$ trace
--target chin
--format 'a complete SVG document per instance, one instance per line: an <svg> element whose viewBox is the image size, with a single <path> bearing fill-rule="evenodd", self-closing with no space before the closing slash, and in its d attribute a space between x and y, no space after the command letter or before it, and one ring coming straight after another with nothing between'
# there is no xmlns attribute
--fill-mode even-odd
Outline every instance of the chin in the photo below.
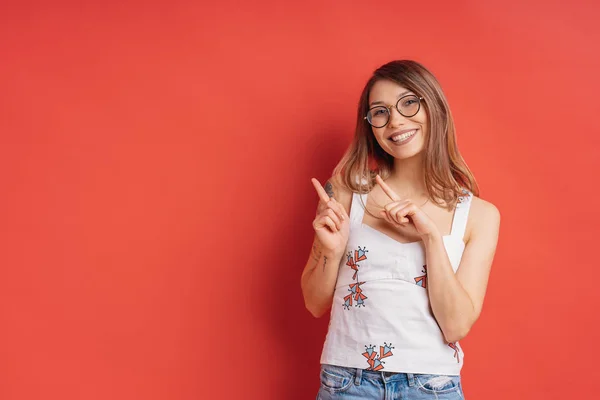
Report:
<svg viewBox="0 0 600 400"><path fill-rule="evenodd" d="M392 155L395 159L402 160L406 160L421 156L422 152L420 150L419 152L405 153L400 154Z"/></svg>
<svg viewBox="0 0 600 400"><path fill-rule="evenodd" d="M396 159L400 160L413 158L422 155L424 151L424 146L416 143L412 144L413 143L401 148L385 148L386 153L387 153Z"/></svg>

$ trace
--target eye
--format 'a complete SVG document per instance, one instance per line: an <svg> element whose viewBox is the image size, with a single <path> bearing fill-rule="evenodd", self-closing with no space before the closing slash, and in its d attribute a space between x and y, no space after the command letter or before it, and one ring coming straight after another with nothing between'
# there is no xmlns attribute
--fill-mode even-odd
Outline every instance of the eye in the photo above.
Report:
<svg viewBox="0 0 600 400"><path fill-rule="evenodd" d="M387 109L383 108L377 108L379 109L372 110L371 113L374 117L382 115L386 113Z"/></svg>

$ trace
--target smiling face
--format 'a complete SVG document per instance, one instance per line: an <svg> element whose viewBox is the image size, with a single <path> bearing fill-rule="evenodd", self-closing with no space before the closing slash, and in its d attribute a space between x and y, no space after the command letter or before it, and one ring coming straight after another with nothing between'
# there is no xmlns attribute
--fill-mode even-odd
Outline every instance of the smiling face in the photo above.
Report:
<svg viewBox="0 0 600 400"><path fill-rule="evenodd" d="M384 106L389 108L389 121L385 126L378 128L373 126L372 131L376 140L384 151L396 159L405 159L413 157L421 153L425 148L427 133L427 115L422 103L420 109L414 116L406 117L399 113L396 107L398 100L402 98L398 106L408 110L412 107L416 107L415 97L404 97L410 95L419 95L389 80L380 80L375 82L369 94L369 108L371 109L376 106Z"/></svg>

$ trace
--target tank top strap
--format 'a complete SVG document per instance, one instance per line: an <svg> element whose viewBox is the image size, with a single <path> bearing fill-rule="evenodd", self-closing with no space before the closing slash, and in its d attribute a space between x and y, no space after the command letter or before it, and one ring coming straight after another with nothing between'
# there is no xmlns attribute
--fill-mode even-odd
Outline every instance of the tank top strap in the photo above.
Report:
<svg viewBox="0 0 600 400"><path fill-rule="evenodd" d="M360 194L353 192L352 196L352 200L350 212L350 220L351 226L355 226L360 227L362 223L364 215L367 198L367 194Z"/></svg>
<svg viewBox="0 0 600 400"><path fill-rule="evenodd" d="M456 206L455 213L453 219L451 235L463 238L465 233L470 208L473 194L464 188L463 195L459 197L459 200Z"/></svg>

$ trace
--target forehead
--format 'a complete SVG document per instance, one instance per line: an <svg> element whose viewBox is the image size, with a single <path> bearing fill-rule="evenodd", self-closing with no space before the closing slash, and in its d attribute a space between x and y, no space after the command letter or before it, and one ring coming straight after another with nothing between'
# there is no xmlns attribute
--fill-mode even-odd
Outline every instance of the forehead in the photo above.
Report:
<svg viewBox="0 0 600 400"><path fill-rule="evenodd" d="M374 102L393 103L398 100L399 97L406 94L413 93L413 92L398 84L392 81L386 80L378 80L373 86L370 91L369 96L369 104Z"/></svg>

